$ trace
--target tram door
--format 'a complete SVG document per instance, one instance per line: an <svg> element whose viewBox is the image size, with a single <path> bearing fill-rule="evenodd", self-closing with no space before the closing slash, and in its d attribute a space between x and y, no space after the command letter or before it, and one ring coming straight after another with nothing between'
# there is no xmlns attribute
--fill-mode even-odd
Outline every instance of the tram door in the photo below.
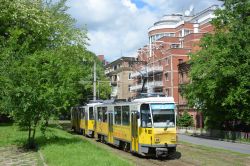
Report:
<svg viewBox="0 0 250 166"><path fill-rule="evenodd" d="M131 150L137 152L138 152L138 123L137 112L132 112L131 115L131 123L132 121L131 126L131 137L132 135L131 144Z"/></svg>
<svg viewBox="0 0 250 166"><path fill-rule="evenodd" d="M113 112L109 112L108 115L108 141L109 143L113 143Z"/></svg>

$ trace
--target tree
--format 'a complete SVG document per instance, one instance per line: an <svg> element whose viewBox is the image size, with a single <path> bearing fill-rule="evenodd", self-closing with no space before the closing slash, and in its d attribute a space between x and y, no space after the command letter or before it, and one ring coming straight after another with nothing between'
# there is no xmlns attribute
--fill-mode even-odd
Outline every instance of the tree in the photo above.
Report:
<svg viewBox="0 0 250 166"><path fill-rule="evenodd" d="M85 59L92 62L95 58L94 54L89 54L85 47L87 39L85 28L81 29L76 28L74 24L76 22L65 12L67 8L65 5L66 0L62 0L48 3L42 0L18 0L10 2L9 0L0 0L0 71L0 111L7 113L22 127L28 129L28 147L35 147L35 135L37 126L40 124L45 131L48 120L52 115L58 115L61 110L64 110L77 103L86 94L82 94L82 89L85 87L79 83L83 79L91 77L91 66L83 64L82 60Z"/></svg>
<svg viewBox="0 0 250 166"><path fill-rule="evenodd" d="M246 123L249 124L250 120L250 64L250 13L250 0L224 0L224 8L216 10L216 18L212 20L215 30L214 34L208 34L202 39L201 46L201 50L195 54L191 55L191 69L189 75L192 81L185 88L184 96L188 99L190 105L202 110L207 119L206 120L208 127L215 128L221 128L223 123L227 121Z"/></svg>
<svg viewBox="0 0 250 166"><path fill-rule="evenodd" d="M194 122L192 116L185 110L182 116L178 116L177 121L177 125L181 127L188 127L193 126Z"/></svg>

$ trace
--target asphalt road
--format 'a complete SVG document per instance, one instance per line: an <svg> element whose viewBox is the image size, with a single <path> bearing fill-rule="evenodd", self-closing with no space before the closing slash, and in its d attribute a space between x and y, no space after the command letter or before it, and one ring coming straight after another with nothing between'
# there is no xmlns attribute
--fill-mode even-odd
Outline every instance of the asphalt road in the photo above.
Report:
<svg viewBox="0 0 250 166"><path fill-rule="evenodd" d="M196 137L190 136L179 134L178 135L178 139L181 141L189 142L190 143L200 145L211 147L223 149L229 150L246 154L250 154L250 144L245 144L229 142L217 140L213 140L209 139Z"/></svg>

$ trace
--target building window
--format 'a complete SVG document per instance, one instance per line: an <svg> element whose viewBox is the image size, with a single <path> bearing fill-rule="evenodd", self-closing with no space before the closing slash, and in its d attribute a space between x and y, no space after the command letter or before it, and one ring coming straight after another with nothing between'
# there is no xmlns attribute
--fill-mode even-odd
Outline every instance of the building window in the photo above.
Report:
<svg viewBox="0 0 250 166"><path fill-rule="evenodd" d="M167 71L165 74L166 81L169 81L169 75Z"/></svg>
<svg viewBox="0 0 250 166"><path fill-rule="evenodd" d="M179 63L179 64L183 63L183 59L178 59Z"/></svg>
<svg viewBox="0 0 250 166"><path fill-rule="evenodd" d="M171 48L180 48L180 44L171 44Z"/></svg>
<svg viewBox="0 0 250 166"><path fill-rule="evenodd" d="M131 92L131 85L128 85L128 91Z"/></svg>
<svg viewBox="0 0 250 166"><path fill-rule="evenodd" d="M181 83L185 82L183 80L184 76L183 73L180 73L180 83Z"/></svg>
<svg viewBox="0 0 250 166"><path fill-rule="evenodd" d="M189 30L185 29L184 32L184 36L185 36L191 33L191 30Z"/></svg>
<svg viewBox="0 0 250 166"><path fill-rule="evenodd" d="M170 33L169 37L170 36L171 37L175 37L175 33Z"/></svg>
<svg viewBox="0 0 250 166"><path fill-rule="evenodd" d="M158 63L159 66L161 66L161 60L159 60Z"/></svg>
<svg viewBox="0 0 250 166"><path fill-rule="evenodd" d="M166 58L166 65L169 65L169 60L170 59Z"/></svg>
<svg viewBox="0 0 250 166"><path fill-rule="evenodd" d="M157 81L162 81L162 74L158 74L154 75L154 80Z"/></svg>
<svg viewBox="0 0 250 166"><path fill-rule="evenodd" d="M155 88L155 90L153 90L157 93L159 93L163 92L163 88Z"/></svg>
<svg viewBox="0 0 250 166"><path fill-rule="evenodd" d="M169 89L167 87L166 92L166 96L167 96L171 95L169 93Z"/></svg>
<svg viewBox="0 0 250 166"><path fill-rule="evenodd" d="M183 37L182 30L179 32L179 37Z"/></svg>
<svg viewBox="0 0 250 166"><path fill-rule="evenodd" d="M128 78L130 81L132 79L131 74L132 73L129 73Z"/></svg>

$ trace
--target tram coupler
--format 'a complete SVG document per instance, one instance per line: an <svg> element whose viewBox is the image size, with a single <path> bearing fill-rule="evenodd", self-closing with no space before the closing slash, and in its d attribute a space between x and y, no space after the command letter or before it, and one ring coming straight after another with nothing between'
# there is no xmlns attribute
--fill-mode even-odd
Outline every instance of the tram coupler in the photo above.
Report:
<svg viewBox="0 0 250 166"><path fill-rule="evenodd" d="M168 149L166 148L156 148L156 155L157 159L159 157L166 157L168 153Z"/></svg>

